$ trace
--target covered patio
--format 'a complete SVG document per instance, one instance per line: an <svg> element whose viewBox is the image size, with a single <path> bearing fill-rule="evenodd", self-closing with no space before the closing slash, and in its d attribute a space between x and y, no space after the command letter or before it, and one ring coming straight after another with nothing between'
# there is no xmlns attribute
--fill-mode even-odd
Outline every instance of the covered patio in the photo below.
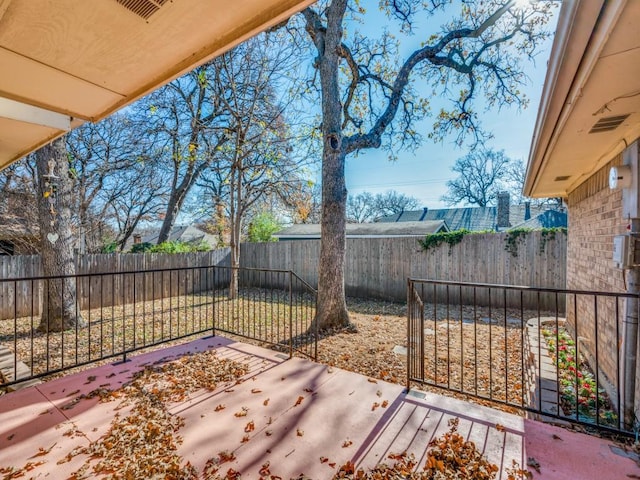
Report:
<svg viewBox="0 0 640 480"><path fill-rule="evenodd" d="M459 419L458 432L498 467L496 478L507 479L514 462L533 473L533 478L555 479L598 478L632 478L640 472L634 460L611 441L578 433L448 397L412 390L407 394L403 387L299 358L292 358L274 351L216 336L132 357L127 363L108 364L0 396L0 468L4 478L16 478L20 472L27 478L94 478L94 466L105 459L95 457L96 447L116 435L114 419L124 419L130 427L134 402L119 394L138 377L141 370L158 369L169 363L168 372L175 372L177 382L183 381L172 361L195 359L205 351L221 360L238 362L247 368L237 380L222 381L211 390L202 387L167 405L168 418L177 423L173 461L202 478L298 478L322 479L334 477L347 461L367 470L381 463L393 464L399 453L415 454L417 470L421 470L428 458L426 451L430 441L449 431L449 420ZM169 455L171 448L151 454ZM124 462L137 462L136 453Z"/></svg>

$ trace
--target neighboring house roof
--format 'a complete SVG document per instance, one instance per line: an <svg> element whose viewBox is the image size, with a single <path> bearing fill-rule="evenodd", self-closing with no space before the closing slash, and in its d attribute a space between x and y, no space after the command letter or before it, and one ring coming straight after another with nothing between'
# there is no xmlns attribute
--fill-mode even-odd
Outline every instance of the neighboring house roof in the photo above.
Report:
<svg viewBox="0 0 640 480"><path fill-rule="evenodd" d="M173 228L167 240L173 242L177 241L194 244L206 243L212 248L216 248L218 244L218 240L215 236L203 231L196 227L188 225L190 226L177 226ZM133 236L140 235L141 237L141 243L149 243L155 245L157 242L160 231L158 228L153 230L148 230L135 233L125 246L124 251L129 251L134 243Z"/></svg>
<svg viewBox="0 0 640 480"><path fill-rule="evenodd" d="M512 229L517 228L528 228L532 229L553 228L566 228L568 224L568 217L566 211L548 210L520 224L514 226Z"/></svg>
<svg viewBox="0 0 640 480"><path fill-rule="evenodd" d="M594 173L635 141L640 135L640 36L637 30L640 20L640 1L562 1L554 42L551 51L531 146L524 189L524 195L536 197L566 197Z"/></svg>
<svg viewBox="0 0 640 480"><path fill-rule="evenodd" d="M395 237L421 237L426 235L450 230L447 225L442 219L437 221L404 222L402 223L350 223L346 225L346 234L347 238L372 238ZM321 228L320 224L297 224L286 228L273 235L280 240L315 239L321 238Z"/></svg>
<svg viewBox="0 0 640 480"><path fill-rule="evenodd" d="M29 254L37 253L37 249L39 238L39 230L37 225L29 225L28 220L6 212L6 210L0 210L0 255Z"/></svg>
<svg viewBox="0 0 640 480"><path fill-rule="evenodd" d="M471 231L500 230L520 226L527 221L531 221L547 211L558 212L558 210L545 206L509 205L508 227L498 227L498 207L470 207L439 209L431 209L425 208L421 210L407 211L379 218L376 222L384 223L393 222L415 222L444 220L451 231L465 229ZM565 224L560 226L566 226L566 214L564 214ZM527 208L529 208L529 213L527 216Z"/></svg>

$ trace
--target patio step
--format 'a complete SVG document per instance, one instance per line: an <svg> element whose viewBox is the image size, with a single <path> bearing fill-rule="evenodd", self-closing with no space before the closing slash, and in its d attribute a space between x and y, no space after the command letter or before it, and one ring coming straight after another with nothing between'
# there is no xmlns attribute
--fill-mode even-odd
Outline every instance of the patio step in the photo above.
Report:
<svg viewBox="0 0 640 480"><path fill-rule="evenodd" d="M10 382L31 376L31 369L24 363L18 360L14 365L14 356L13 352L3 345L0 345L0 380L3 382ZM42 383L39 379L32 379L5 387L7 391L14 391L34 385Z"/></svg>

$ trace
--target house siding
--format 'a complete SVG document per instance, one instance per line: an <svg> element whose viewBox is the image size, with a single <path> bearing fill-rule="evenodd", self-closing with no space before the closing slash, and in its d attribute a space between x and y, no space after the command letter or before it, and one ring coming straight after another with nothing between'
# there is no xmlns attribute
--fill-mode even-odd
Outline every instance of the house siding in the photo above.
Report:
<svg viewBox="0 0 640 480"><path fill-rule="evenodd" d="M610 190L608 184L608 176L611 166L622 164L622 154L614 158L568 195L569 222L567 244L567 288L581 290L617 292L625 292L623 271L615 267L612 258L614 236L626 233L627 222L623 219L622 198L622 189ZM617 358L621 332L624 302L620 301L619 309L620 315L616 329L615 300L599 299L597 307L598 321L597 329L598 335L597 349L594 335L595 327L595 308L593 298L578 298L574 305L573 298L568 298L567 317L570 328L577 337L578 345L582 352L592 359L597 354L600 367L599 378L611 395L617 395L611 384L615 383L618 375Z"/></svg>

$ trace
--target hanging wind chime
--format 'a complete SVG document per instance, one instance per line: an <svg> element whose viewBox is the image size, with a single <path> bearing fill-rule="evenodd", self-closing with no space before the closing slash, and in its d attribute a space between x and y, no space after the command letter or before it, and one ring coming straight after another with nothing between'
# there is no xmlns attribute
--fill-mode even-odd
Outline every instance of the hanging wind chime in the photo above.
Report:
<svg viewBox="0 0 640 480"><path fill-rule="evenodd" d="M57 189L57 182L59 178L54 172L55 164L55 160L51 159L48 162L48 174L43 175L44 181L44 191L43 195L47 200L49 204L49 212L51 216L50 222L50 230L47 234L46 238L51 244L55 244L59 237L58 233L55 230L55 223L57 215L57 212L55 208Z"/></svg>

